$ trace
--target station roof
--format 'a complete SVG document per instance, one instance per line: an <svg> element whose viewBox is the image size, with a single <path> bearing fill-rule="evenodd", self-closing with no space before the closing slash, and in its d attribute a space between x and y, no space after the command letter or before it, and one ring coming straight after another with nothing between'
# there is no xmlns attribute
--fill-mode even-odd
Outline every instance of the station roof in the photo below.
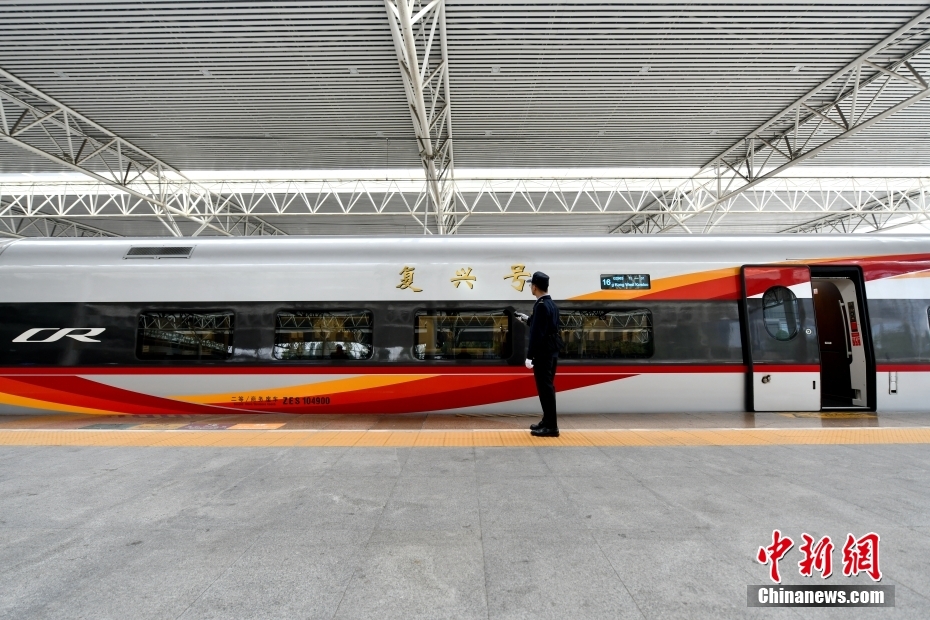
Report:
<svg viewBox="0 0 930 620"><path fill-rule="evenodd" d="M525 2L446 0L449 60L456 166L465 168L700 167L924 9L926 0L815 2L808 1L703 3L631 2ZM378 0L343 2L124 1L62 2L31 0L0 4L0 66L182 170L214 170L418 168L419 159L384 3ZM807 165L904 166L930 162L930 98L810 160ZM56 170L55 164L0 142L0 173Z"/></svg>

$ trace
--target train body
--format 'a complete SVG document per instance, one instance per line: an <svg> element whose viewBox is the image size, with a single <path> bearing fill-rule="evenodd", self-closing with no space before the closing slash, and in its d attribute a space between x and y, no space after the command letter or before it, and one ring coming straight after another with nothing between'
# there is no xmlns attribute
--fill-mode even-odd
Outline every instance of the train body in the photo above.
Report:
<svg viewBox="0 0 930 620"><path fill-rule="evenodd" d="M537 269L551 276L551 293L560 309L563 342L556 382L559 413L706 411L817 411L833 409L912 411L930 410L930 236L861 236L649 237L275 238L14 240L0 247L0 412L162 414L266 412L311 414L449 412L494 413L539 412L532 375L525 367L526 328L513 314L532 311L529 277Z"/></svg>

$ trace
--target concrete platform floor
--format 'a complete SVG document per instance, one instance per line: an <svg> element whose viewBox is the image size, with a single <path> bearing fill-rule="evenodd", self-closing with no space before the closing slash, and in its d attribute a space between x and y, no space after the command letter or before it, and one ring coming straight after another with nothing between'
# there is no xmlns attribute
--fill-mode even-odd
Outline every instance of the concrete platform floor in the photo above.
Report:
<svg viewBox="0 0 930 620"><path fill-rule="evenodd" d="M481 448L0 446L0 618L736 618L930 617L930 445L861 443L856 445L638 446ZM830 535L840 548L847 534L880 533L883 584L896 586L896 609L748 609L745 586L768 583L768 569L754 560L758 546L769 545L775 528L797 541L781 564L784 583L870 584L868 577L843 578L841 550L834 551L834 576L825 581L800 577L797 567L801 534ZM716 414L614 417L595 428L735 428L749 423L771 428L833 429L833 425L906 429L930 427L930 415L833 416ZM0 429L57 429L132 422L70 416L0 418ZM455 420L344 416L328 424L385 425L456 425ZM470 426L479 431L492 425L524 425L530 420L501 417ZM594 428L595 421L562 416L562 428ZM320 419L284 423L321 424Z"/></svg>
<svg viewBox="0 0 930 620"><path fill-rule="evenodd" d="M215 425L225 428L243 424L259 424L281 430L497 430L526 429L529 424L539 420L539 415L495 414L397 414L393 415L341 414L302 415L269 413L265 414L240 413L224 415L94 415L63 413L50 413L46 415L0 415L0 429L80 429L98 425L118 425L123 428L140 427L175 429L190 425ZM799 428L888 427L930 428L930 413L876 413L851 410L832 412L724 413L717 412L679 413L572 414L559 416L559 425L562 430L589 429L595 430L636 429Z"/></svg>

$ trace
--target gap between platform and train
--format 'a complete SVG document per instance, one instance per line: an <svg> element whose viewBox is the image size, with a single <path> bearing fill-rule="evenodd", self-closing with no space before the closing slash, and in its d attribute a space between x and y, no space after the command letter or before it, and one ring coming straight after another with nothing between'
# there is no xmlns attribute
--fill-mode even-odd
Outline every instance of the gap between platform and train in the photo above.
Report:
<svg viewBox="0 0 930 620"><path fill-rule="evenodd" d="M143 424L133 428L28 429L0 429L0 446L164 447L486 447L649 447L898 444L930 444L930 428L841 428L757 429L670 429L564 430L559 438L535 438L524 430L286 430L244 428L259 426L247 424L208 428L179 428L170 424Z"/></svg>

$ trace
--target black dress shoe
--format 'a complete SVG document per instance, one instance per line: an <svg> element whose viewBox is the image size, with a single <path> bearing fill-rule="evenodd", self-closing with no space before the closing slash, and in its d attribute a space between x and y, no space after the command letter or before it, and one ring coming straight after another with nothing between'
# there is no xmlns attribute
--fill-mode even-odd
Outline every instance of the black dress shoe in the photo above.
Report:
<svg viewBox="0 0 930 620"><path fill-rule="evenodd" d="M559 437L559 429L552 429L544 427L540 427L531 431L531 435L538 437Z"/></svg>
<svg viewBox="0 0 930 620"><path fill-rule="evenodd" d="M535 431L540 429L541 427L542 429L541 423L534 423L536 424L531 424L529 428L530 428L531 431Z"/></svg>

